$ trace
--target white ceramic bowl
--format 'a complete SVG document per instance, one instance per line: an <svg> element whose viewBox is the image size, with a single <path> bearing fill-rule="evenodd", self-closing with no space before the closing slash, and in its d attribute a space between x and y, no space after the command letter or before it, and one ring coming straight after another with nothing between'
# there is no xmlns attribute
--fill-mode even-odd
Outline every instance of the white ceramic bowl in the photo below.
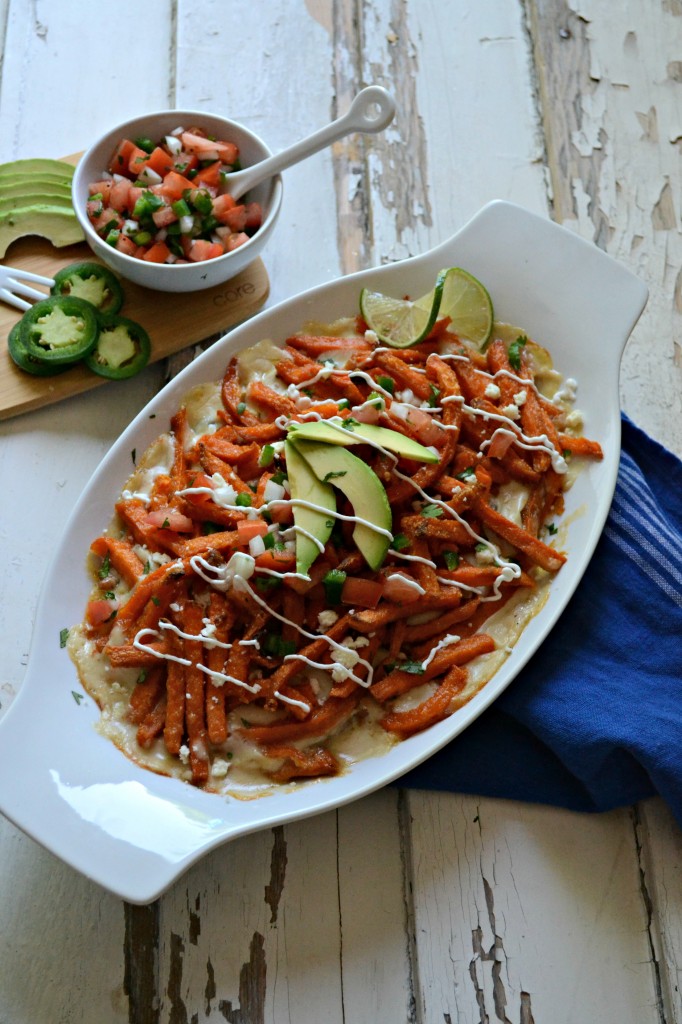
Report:
<svg viewBox="0 0 682 1024"><path fill-rule="evenodd" d="M413 258L330 282L264 311L209 348L151 401L112 447L77 503L46 580L37 614L29 667L20 693L0 725L0 811L69 864L130 902L150 902L204 853L235 837L338 807L391 782L458 736L507 687L548 635L572 595L591 558L606 519L616 481L620 453L619 366L624 345L647 299L647 288L626 269L575 234L509 203L492 203L440 247ZM100 532L129 473L131 449L143 450L157 436L192 385L220 378L231 356L265 338L282 341L310 318L327 322L355 312L362 286L394 294L425 294L441 268L456 265L465 267L489 287L499 319L518 324L549 347L560 373L578 378L587 434L602 442L604 459L589 464L566 495L567 562L553 583L545 606L526 628L507 661L472 700L443 721L376 756L354 763L344 774L250 800L224 798L138 767L95 729L100 713L90 697L76 702L71 691L82 690L66 650L59 650L59 630L80 620L92 585L85 564L89 540Z"/></svg>
<svg viewBox="0 0 682 1024"><path fill-rule="evenodd" d="M169 265L148 262L122 253L105 243L91 225L86 210L89 183L101 179L118 142L123 138L149 137L158 140L178 127L200 126L215 137L235 142L239 146L241 165L246 167L268 158L272 153L262 140L239 123L206 112L171 110L144 114L112 128L87 150L77 165L72 184L73 205L89 246L98 257L117 274L141 286L161 291L178 292L198 291L218 285L230 280L260 255L274 229L281 205L282 195L281 177L277 176L252 189L248 198L259 202L263 210L263 223L256 233L243 245L231 252L213 259L191 264Z"/></svg>

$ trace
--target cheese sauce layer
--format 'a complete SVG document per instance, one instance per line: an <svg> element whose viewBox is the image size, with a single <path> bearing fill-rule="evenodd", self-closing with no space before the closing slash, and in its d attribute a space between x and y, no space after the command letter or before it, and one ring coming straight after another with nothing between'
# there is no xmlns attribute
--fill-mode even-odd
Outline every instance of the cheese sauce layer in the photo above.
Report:
<svg viewBox="0 0 682 1024"><path fill-rule="evenodd" d="M584 460L602 457L598 444L579 435L583 419L573 407L576 382L559 378L547 352L511 325L496 325L485 355L438 324L428 340L406 351L384 348L364 325L348 318L330 325L312 324L280 346L267 338L229 363L223 380L195 387L124 485L111 522L92 543L88 559L94 587L82 623L70 630L68 648L84 686L101 708L99 730L134 761L149 769L233 798L248 799L346 772L354 762L376 756L457 712L490 680L547 599L552 578L564 564L563 495Z"/></svg>

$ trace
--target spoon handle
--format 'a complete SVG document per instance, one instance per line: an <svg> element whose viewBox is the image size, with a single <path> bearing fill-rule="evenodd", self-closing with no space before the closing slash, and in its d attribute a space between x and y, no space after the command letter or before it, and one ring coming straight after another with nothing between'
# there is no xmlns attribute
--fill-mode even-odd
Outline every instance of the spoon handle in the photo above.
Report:
<svg viewBox="0 0 682 1024"><path fill-rule="evenodd" d="M354 132L375 133L382 131L392 120L395 112L395 101L381 86L369 86L358 94L345 114L328 125L281 152L247 169L225 176L225 187L236 200L254 186L326 147L341 138Z"/></svg>

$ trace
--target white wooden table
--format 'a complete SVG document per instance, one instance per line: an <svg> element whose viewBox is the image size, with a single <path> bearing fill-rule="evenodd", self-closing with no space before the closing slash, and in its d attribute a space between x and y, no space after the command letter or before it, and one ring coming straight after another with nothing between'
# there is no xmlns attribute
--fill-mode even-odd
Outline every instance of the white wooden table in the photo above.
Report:
<svg viewBox="0 0 682 1024"><path fill-rule="evenodd" d="M390 89L400 106L396 122L381 138L347 140L286 173L284 205L276 237L265 256L273 302L343 273L420 252L448 236L491 198L507 198L563 222L628 265L651 287L650 303L629 344L622 369L623 406L640 425L680 454L682 450L681 384L682 6L678 0L376 0L371 5L329 0L118 0L0 0L0 160L78 152L109 125L145 110L170 106L214 110L248 123L277 150L343 111L359 85L374 81ZM64 866L3 820L0 824L0 1024L227 1021L239 1024L346 1022L461 1022L669 1024L682 1021L678 966L682 961L682 835L661 801L594 817L503 801L390 789L334 813L242 839L213 852L152 907L128 907ZM0 510L0 714L21 687L42 575L69 511L95 465L133 415L164 382L164 368L156 366L125 386L110 386L2 424Z"/></svg>

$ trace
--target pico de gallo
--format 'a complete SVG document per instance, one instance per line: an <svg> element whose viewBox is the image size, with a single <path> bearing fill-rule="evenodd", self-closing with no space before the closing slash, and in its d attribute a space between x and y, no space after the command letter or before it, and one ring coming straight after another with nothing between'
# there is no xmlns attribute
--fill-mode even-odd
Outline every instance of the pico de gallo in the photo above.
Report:
<svg viewBox="0 0 682 1024"><path fill-rule="evenodd" d="M245 244L262 224L262 210L259 202L237 202L227 190L225 174L239 169L239 149L235 143L211 138L201 127L178 127L158 142L146 137L120 140L101 179L90 183L87 213L92 226L107 244L128 255L154 263L175 264L197 262L218 257Z"/></svg>

